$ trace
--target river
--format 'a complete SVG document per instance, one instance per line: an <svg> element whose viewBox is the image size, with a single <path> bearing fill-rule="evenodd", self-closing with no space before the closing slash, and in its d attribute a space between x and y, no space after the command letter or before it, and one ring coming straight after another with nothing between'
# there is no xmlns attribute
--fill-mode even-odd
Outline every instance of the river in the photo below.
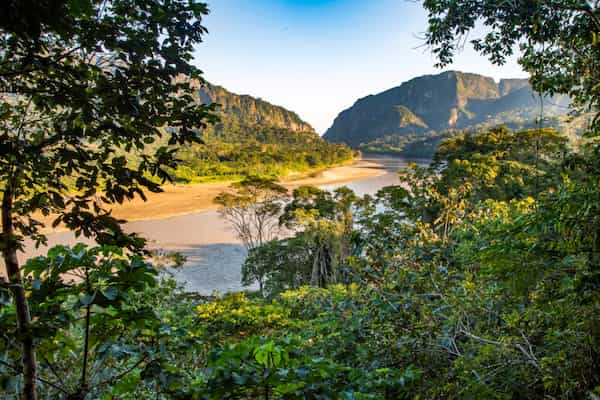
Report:
<svg viewBox="0 0 600 400"><path fill-rule="evenodd" d="M175 279L183 284L186 290L206 295L248 289L241 285L241 267L246 255L246 251L226 222L221 219L216 211L206 211L158 219L130 222L125 225L126 231L138 233L147 239L149 248L180 252L188 259L182 267L170 269ZM363 159L381 164L386 173L376 177L332 185L320 186L324 189L330 190L344 185L355 191L358 195L373 194L383 187L398 184L398 169L406 165L407 161L400 158L386 156L364 155ZM87 240L75 239L71 232L56 232L48 235L48 246L73 243ZM28 245L28 250L21 258L25 259L45 252L45 248L36 249Z"/></svg>

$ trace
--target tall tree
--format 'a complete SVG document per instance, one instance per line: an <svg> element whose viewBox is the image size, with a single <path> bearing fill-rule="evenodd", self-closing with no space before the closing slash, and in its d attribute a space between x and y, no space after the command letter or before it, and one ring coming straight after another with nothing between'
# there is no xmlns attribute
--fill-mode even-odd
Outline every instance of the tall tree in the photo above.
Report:
<svg viewBox="0 0 600 400"><path fill-rule="evenodd" d="M363 202L348 188L344 186L329 192L313 186L303 186L294 190L292 202L286 205L285 210L280 219L280 223L290 229L302 230L296 237L302 236L311 250L312 256L312 268L310 280L310 285L323 287L343 281L342 272L339 267L351 253L354 219L354 211Z"/></svg>
<svg viewBox="0 0 600 400"><path fill-rule="evenodd" d="M27 237L43 243L42 224L34 217L40 213L57 215L54 225L62 223L76 233L92 237L99 243L117 245L138 252L143 248L144 240L123 232L118 221L110 213L110 206L138 195L144 198L143 190L161 191L156 176L163 181L170 178L164 168L175 165L175 145L198 141L194 128L201 128L214 119L211 113L212 107L193 103L193 82L201 82L200 71L190 63L194 47L206 32L201 23L202 17L208 12L206 4L187 0L81 0L69 1L44 0L23 2L7 1L0 6L0 85L2 89L0 108L0 174L2 197L2 231L0 246L9 279L3 283L11 289L16 308L24 379L24 399L36 399L36 361L30 314L17 255ZM159 141L166 125L170 127L168 140Z"/></svg>
<svg viewBox="0 0 600 400"><path fill-rule="evenodd" d="M283 206L284 200L287 196L288 192L286 188L278 184L275 179L253 176L249 176L242 181L233 183L228 191L220 193L213 201L220 206L219 213L229 223L248 251L258 247L269 241L274 239L279 230L278 222ZM258 269L254 269L245 273L249 279L255 279L259 284L261 293L263 293L263 280L264 274Z"/></svg>

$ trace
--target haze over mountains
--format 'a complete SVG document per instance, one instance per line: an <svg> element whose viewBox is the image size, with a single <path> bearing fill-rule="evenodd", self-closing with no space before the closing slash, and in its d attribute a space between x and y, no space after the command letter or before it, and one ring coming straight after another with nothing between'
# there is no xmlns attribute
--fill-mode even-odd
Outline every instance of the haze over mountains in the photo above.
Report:
<svg viewBox="0 0 600 400"><path fill-rule="evenodd" d="M310 124L304 121L294 112L252 96L235 94L218 85L208 84L198 90L198 101L205 103L218 103L221 122L205 130L204 136L224 148L223 143L244 147L245 151L257 153L259 157L254 160L260 163L266 148L270 154L268 164L276 163L280 153L288 153L293 146L296 151L306 152L306 162L302 161L302 154L297 154L293 163L303 169L336 163L349 157L350 152L340 147L333 147L327 142L341 143L366 152L393 153L410 157L431 157L441 140L462 129L491 127L503 124L513 129L534 127L543 110L543 126L557 128L572 137L587 124L586 117L576 119L565 117L569 110L569 99L565 96L541 97L534 92L526 79L503 79L498 82L489 77L456 71L449 71L434 75L427 75L415 78L389 90L357 100L353 106L341 112L321 139ZM216 151L208 158L229 161L231 157L222 155L223 150ZM208 155L195 152L196 157L204 157ZM247 158L237 154L234 159ZM188 162L198 164L189 156Z"/></svg>
<svg viewBox="0 0 600 400"><path fill-rule="evenodd" d="M540 114L541 97L531 89L527 79L502 79L497 83L491 78L476 74L450 71L435 75L429 75L418 77L386 91L359 99L353 106L341 112L323 137L329 141L345 143L355 148L363 147L374 141L378 143L394 141L399 138L421 138L438 134L444 130L503 124L516 128L531 124ZM569 99L565 96L543 98L543 115L546 119L566 114L569 110Z"/></svg>

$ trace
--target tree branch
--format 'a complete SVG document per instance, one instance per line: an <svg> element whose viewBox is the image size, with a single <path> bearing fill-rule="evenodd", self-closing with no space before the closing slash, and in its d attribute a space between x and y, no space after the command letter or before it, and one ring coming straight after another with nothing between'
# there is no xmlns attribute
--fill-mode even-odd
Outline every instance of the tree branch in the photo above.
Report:
<svg viewBox="0 0 600 400"><path fill-rule="evenodd" d="M144 356L139 360L131 367L125 370L119 374L112 377L101 382L94 386L99 387L112 383L116 381L117 381L133 371L136 368L140 365L146 360L148 359L148 354L144 354Z"/></svg>
<svg viewBox="0 0 600 400"><path fill-rule="evenodd" d="M56 389L67 395L70 394L68 391L59 385L45 379L38 376L35 377L39 381ZM0 360L0 364L5 366L10 369L19 374L23 374L23 373L22 369L18 367L4 361Z"/></svg>

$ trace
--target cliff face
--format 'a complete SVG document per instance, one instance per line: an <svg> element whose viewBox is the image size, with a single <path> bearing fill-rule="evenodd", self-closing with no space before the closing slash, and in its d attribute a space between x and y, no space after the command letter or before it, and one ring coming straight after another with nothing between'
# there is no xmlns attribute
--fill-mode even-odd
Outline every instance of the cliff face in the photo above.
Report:
<svg viewBox="0 0 600 400"><path fill-rule="evenodd" d="M274 105L258 98L247 95L240 95L230 92L222 87L210 84L206 84L204 87L200 88L198 93L201 101L206 104L217 103L221 105L220 112L221 118L229 123L248 126L258 125L264 127L281 128L296 132L314 132L314 128L309 124L302 120L297 114L282 107Z"/></svg>
<svg viewBox="0 0 600 400"><path fill-rule="evenodd" d="M475 74L450 71L435 75L429 75L416 78L381 93L360 99L350 108L341 112L323 137L333 142L343 142L355 147L382 137L395 136L421 136L453 128L459 129L487 122L508 122L513 114L519 118L535 118L540 99L531 89L526 79L504 79L497 83L491 78ZM546 107L546 114L553 115L559 111L551 107ZM565 107L565 101L561 98L559 107Z"/></svg>
<svg viewBox="0 0 600 400"><path fill-rule="evenodd" d="M510 93L511 91L530 87L528 80L524 79L501 79L498 86L500 96L504 96Z"/></svg>

